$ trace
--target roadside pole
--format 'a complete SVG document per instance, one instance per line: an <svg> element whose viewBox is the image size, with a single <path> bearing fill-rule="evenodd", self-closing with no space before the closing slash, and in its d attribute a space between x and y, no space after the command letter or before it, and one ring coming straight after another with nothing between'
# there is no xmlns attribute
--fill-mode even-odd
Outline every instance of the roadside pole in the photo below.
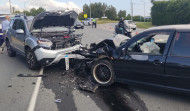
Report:
<svg viewBox="0 0 190 111"><path fill-rule="evenodd" d="M91 19L91 0L90 1L90 21Z"/></svg>
<svg viewBox="0 0 190 111"><path fill-rule="evenodd" d="M9 0L10 10L10 15L12 13L11 8L11 0Z"/></svg>

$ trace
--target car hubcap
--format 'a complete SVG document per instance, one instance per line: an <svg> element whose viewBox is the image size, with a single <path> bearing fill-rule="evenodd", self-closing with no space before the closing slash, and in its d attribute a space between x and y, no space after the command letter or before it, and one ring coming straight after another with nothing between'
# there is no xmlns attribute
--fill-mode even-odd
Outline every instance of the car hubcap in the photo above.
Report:
<svg viewBox="0 0 190 111"><path fill-rule="evenodd" d="M27 61L30 67L33 66L34 62L34 57L32 53L30 52L28 52L27 55Z"/></svg>
<svg viewBox="0 0 190 111"><path fill-rule="evenodd" d="M104 84L108 83L111 79L112 75L111 70L106 64L100 64L96 66L95 69L94 76L96 80L97 81L102 84Z"/></svg>

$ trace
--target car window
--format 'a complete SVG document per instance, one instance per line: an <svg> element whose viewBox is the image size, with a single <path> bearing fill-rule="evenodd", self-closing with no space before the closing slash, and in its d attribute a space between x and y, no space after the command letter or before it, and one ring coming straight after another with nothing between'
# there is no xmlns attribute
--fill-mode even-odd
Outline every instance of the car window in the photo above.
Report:
<svg viewBox="0 0 190 111"><path fill-rule="evenodd" d="M165 47L167 43L168 39L170 35L170 32L160 32L158 33L153 33L149 34L144 37L133 43L127 48L127 52L130 54L134 54L132 53L139 54L155 55L162 55L165 49Z"/></svg>
<svg viewBox="0 0 190 111"><path fill-rule="evenodd" d="M172 55L177 56L179 56L190 57L190 50L189 52L190 46L190 32L186 33L177 33L175 39L172 52Z"/></svg>
<svg viewBox="0 0 190 111"><path fill-rule="evenodd" d="M166 43L167 42L170 35L171 34L167 33L163 32L165 33L160 33L155 35L153 38L155 39L155 43Z"/></svg>
<svg viewBox="0 0 190 111"><path fill-rule="evenodd" d="M14 20L13 18L10 22L10 28L12 28L14 21Z"/></svg>
<svg viewBox="0 0 190 111"><path fill-rule="evenodd" d="M21 29L25 31L25 26L23 21L21 20L19 20L18 24L17 29Z"/></svg>
<svg viewBox="0 0 190 111"><path fill-rule="evenodd" d="M13 25L12 29L17 30L17 26L19 21L20 20L16 19L13 24Z"/></svg>

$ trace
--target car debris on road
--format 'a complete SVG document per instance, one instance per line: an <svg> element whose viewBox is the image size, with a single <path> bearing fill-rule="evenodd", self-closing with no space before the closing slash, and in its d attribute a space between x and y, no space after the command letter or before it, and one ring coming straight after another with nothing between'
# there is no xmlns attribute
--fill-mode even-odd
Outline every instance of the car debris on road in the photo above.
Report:
<svg viewBox="0 0 190 111"><path fill-rule="evenodd" d="M16 76L21 77L43 77L43 78L48 76L46 75L40 75L28 74L19 74Z"/></svg>
<svg viewBox="0 0 190 111"><path fill-rule="evenodd" d="M61 103L62 102L61 99L57 99L56 98L55 103Z"/></svg>

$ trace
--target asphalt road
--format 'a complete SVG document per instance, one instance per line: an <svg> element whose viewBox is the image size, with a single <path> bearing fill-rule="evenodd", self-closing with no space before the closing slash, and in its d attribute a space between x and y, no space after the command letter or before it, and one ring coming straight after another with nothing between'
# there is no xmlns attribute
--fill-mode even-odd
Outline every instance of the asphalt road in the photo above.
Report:
<svg viewBox="0 0 190 111"><path fill-rule="evenodd" d="M39 90L35 108L35 111L148 111L190 111L190 100L189 96L182 95L164 91L160 91L142 87L135 87L117 83L109 87L99 87L95 93L88 92L81 90L78 85L81 81L87 80L80 77L85 74L77 72L76 74L70 73L62 76L64 69L61 64L56 66L48 67L44 69L44 74L48 76L48 77L42 79ZM35 85L37 78L30 78L32 77L23 78L16 76L21 73L24 74L38 74L40 71L32 71L28 69L24 57L17 55L17 57L12 58L8 57L6 52L0 55L0 111L27 111L29 104ZM76 33L83 33L83 37L82 41L83 45L93 43L93 42L97 43L107 38L114 36L113 32L114 28L114 24L106 24L98 25L98 29L93 29L87 25L84 30L80 29L77 30ZM55 99L61 99L61 103L55 103ZM142 29L137 29L138 33L144 30ZM134 33L136 34L136 30Z"/></svg>

